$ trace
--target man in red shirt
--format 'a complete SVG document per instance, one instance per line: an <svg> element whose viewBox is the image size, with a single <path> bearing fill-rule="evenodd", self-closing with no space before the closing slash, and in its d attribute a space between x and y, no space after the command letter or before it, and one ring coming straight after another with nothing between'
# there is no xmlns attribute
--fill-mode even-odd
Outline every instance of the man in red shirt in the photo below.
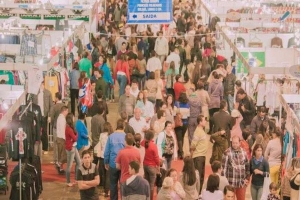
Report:
<svg viewBox="0 0 300 200"><path fill-rule="evenodd" d="M125 148L121 149L118 154L116 158L116 168L121 170L121 174L120 181L122 187L122 184L122 183L126 182L127 179L131 176L129 172L129 163L132 161L138 161L140 164L141 162L140 154L138 149L134 148L133 143L134 145L134 137L131 133L127 133L125 137ZM122 188L121 187L121 192L122 190Z"/></svg>
<svg viewBox="0 0 300 200"><path fill-rule="evenodd" d="M173 89L174 87L175 96L175 100L177 101L181 92L186 92L186 89L183 83L181 82L183 82L182 77L179 73L175 78L176 82L175 81L174 85Z"/></svg>

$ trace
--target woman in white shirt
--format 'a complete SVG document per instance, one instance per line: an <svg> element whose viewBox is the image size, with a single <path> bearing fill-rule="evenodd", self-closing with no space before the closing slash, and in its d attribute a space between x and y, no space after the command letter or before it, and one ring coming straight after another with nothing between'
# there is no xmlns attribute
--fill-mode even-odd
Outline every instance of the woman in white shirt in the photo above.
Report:
<svg viewBox="0 0 300 200"><path fill-rule="evenodd" d="M145 89L144 92L139 92L137 99L136 107L140 108L140 109L142 113L142 117L145 117L147 124L152 117L153 117L154 113L154 107L152 103L147 99L147 92Z"/></svg>
<svg viewBox="0 0 300 200"><path fill-rule="evenodd" d="M210 174L212 175L209 175L207 183L207 188L202 193L202 200L223 200L223 192L219 190L219 184L220 180L219 176L215 174Z"/></svg>
<svg viewBox="0 0 300 200"><path fill-rule="evenodd" d="M100 181L100 185L101 185L104 187L105 197L108 197L109 187L109 176L108 172L105 168L104 157L104 153L106 146L107 141L110 134L113 133L113 129L110 123L109 122L105 122L103 128L104 132L100 134L100 136L98 144L94 147L94 151L100 159L99 166Z"/></svg>
<svg viewBox="0 0 300 200"><path fill-rule="evenodd" d="M155 133L154 140L155 141L157 137L158 134L164 130L166 119L166 113L162 110L158 110L157 113L157 119L154 123L153 128Z"/></svg>

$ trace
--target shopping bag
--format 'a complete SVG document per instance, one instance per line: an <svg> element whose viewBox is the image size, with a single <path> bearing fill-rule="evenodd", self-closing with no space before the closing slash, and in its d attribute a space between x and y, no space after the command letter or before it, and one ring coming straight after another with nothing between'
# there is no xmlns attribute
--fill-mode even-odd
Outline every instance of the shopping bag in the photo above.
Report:
<svg viewBox="0 0 300 200"><path fill-rule="evenodd" d="M267 200L269 193L270 193L269 186L271 182L270 177L268 172L264 178L263 190L261 198L261 200Z"/></svg>

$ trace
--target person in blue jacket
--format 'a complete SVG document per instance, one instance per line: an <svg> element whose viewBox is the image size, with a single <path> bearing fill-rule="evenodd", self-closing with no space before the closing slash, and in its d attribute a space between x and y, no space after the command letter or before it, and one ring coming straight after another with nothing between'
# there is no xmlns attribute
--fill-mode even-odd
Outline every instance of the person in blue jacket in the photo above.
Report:
<svg viewBox="0 0 300 200"><path fill-rule="evenodd" d="M98 69L103 71L103 78L104 80L107 84L107 88L105 94L105 95L107 99L110 95L110 91L112 91L108 88L112 87L114 82L113 83L112 75L111 71L106 62L106 56L104 55L100 55L99 60L99 62L95 63L95 67L100 68Z"/></svg>
<svg viewBox="0 0 300 200"><path fill-rule="evenodd" d="M81 154L85 149L89 148L89 142L88 131L86 126L84 122L85 120L85 114L81 112L80 112L78 116L78 119L75 125L75 128L78 135L77 144L77 150L79 151L79 155L81 155Z"/></svg>

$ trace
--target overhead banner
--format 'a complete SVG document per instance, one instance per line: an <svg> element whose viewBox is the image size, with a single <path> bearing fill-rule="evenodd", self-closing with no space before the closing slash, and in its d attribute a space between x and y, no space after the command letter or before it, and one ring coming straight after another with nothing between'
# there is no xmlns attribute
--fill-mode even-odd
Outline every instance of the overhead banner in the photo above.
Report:
<svg viewBox="0 0 300 200"><path fill-rule="evenodd" d="M242 56L245 58L248 63L250 67L265 67L265 52L241 52ZM248 69L244 66L240 60L238 58L237 73L246 74L248 73Z"/></svg>
<svg viewBox="0 0 300 200"><path fill-rule="evenodd" d="M89 16L85 15L87 16L81 15L69 15L67 16L69 20L78 20L89 21Z"/></svg>
<svg viewBox="0 0 300 200"><path fill-rule="evenodd" d="M0 13L0 19L8 19L8 18L17 16L17 14L7 13Z"/></svg>
<svg viewBox="0 0 300 200"><path fill-rule="evenodd" d="M40 20L41 19L41 15L39 14L21 14L19 15L21 19L36 19Z"/></svg>
<svg viewBox="0 0 300 200"><path fill-rule="evenodd" d="M44 15L44 19L47 20L58 20L56 19L61 20L66 18L65 15L56 15L52 14L50 15Z"/></svg>

